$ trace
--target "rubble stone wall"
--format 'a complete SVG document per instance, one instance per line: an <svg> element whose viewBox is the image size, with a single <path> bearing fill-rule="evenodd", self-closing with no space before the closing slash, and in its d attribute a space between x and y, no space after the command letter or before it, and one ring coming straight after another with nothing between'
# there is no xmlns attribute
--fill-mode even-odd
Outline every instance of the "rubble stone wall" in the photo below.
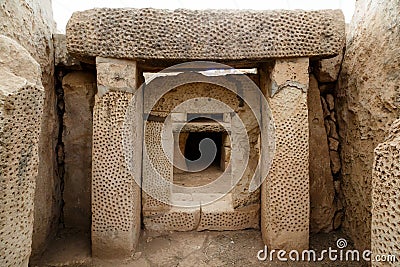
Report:
<svg viewBox="0 0 400 267"><path fill-rule="evenodd" d="M338 127L336 110L337 106L336 94L338 77L343 57L343 53L332 58L315 61L311 64L310 85L308 95L309 121L310 131L310 160L309 164L310 172L310 205L311 209L310 218L310 231L314 233L321 232L327 232L338 229L341 225L343 214L343 206L339 198L341 183L341 178L340 174L341 166L341 162L339 154L340 150L340 142L338 134Z"/></svg>

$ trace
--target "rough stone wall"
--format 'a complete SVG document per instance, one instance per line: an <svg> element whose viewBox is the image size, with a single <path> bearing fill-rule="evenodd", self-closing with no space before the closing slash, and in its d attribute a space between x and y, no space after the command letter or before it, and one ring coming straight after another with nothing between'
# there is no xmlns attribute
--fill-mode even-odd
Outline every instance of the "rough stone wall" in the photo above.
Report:
<svg viewBox="0 0 400 267"><path fill-rule="evenodd" d="M357 248L361 249L370 248L371 226L371 182L374 153L374 148L383 141L393 121L399 117L400 97L400 78L399 74L400 50L399 46L400 26L400 7L398 1L394 0L383 1L373 0L361 0L356 2L356 9L347 34L346 50L339 80L340 85L336 94L336 107L341 145L341 153L342 166L341 199L345 207L345 215L343 223L343 229L353 240Z"/></svg>
<svg viewBox="0 0 400 267"><path fill-rule="evenodd" d="M398 231L400 215L399 197L400 189L400 120L396 120L393 124L386 140L375 148L375 155L372 178L372 201L371 248L373 255L395 255L400 249L400 232ZM373 266L398 266L398 262L391 263L385 263L373 262Z"/></svg>
<svg viewBox="0 0 400 267"><path fill-rule="evenodd" d="M52 34L55 29L55 23L52 17L51 0L8 0L0 3L0 33L9 37L15 40L24 47L41 66L42 74L42 83L45 90L45 97L42 126L39 147L39 174L37 178L34 215L35 217L34 223L33 244L33 254L43 251L46 241L54 234L58 221L60 209L59 185L55 178L56 176L56 163L55 148L57 140L58 125L56 121L55 107L54 78L54 59L52 38Z"/></svg>
<svg viewBox="0 0 400 267"><path fill-rule="evenodd" d="M330 161L328 144L328 140L325 129L323 112L321 103L321 99L317 81L313 75L310 75L310 81L308 95L309 121L310 133L309 139L310 141L310 160L309 164L310 176L310 232L317 232L322 231L329 232L332 228L332 221L334 214L334 194L333 179L330 166Z"/></svg>
<svg viewBox="0 0 400 267"><path fill-rule="evenodd" d="M31 250L34 216L33 217L35 188L37 184L39 155L38 154L40 126L42 117L44 90L41 81L41 72L39 64L33 59L27 50L11 39L1 35L0 42L0 175L0 265L5 267L20 266L28 266Z"/></svg>
<svg viewBox="0 0 400 267"><path fill-rule="evenodd" d="M92 142L93 116L94 96L96 92L96 75L87 71L74 71L67 74L62 80L64 109L63 118L63 130L62 135L64 172L63 179L64 184L63 197L63 221L66 227L72 227L88 231L90 230L91 216L91 182Z"/></svg>
<svg viewBox="0 0 400 267"><path fill-rule="evenodd" d="M335 95L337 87L337 81L344 53L340 53L339 55L329 59L323 59L318 61L312 62L311 66L312 72L310 76L310 82L308 94L309 121L310 129L310 209L310 231L315 233L318 232L328 232L341 226L343 215L343 206L339 198L341 178L340 176L341 164L339 155L340 147L340 143L338 133L337 116L335 111L336 105Z"/></svg>

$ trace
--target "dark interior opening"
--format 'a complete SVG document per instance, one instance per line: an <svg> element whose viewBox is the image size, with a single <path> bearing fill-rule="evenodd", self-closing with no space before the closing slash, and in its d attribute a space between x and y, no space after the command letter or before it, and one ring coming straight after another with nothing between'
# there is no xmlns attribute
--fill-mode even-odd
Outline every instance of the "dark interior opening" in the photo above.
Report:
<svg viewBox="0 0 400 267"><path fill-rule="evenodd" d="M199 148L200 141L206 138L212 139L214 143L215 143L217 148L217 152L214 160L212 164L212 165L216 166L220 168L221 157L222 137L222 132L190 132L186 142L185 147L184 155L186 159L191 160L196 160L200 158L201 154Z"/></svg>
<svg viewBox="0 0 400 267"><path fill-rule="evenodd" d="M193 122L210 122L219 121L223 121L223 113L214 113L210 114L200 113L188 113L187 116L187 120Z"/></svg>

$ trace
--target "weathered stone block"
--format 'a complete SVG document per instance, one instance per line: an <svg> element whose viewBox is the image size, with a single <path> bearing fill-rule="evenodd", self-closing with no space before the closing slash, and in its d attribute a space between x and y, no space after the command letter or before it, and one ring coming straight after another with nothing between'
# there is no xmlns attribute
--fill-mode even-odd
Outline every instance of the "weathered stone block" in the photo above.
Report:
<svg viewBox="0 0 400 267"><path fill-rule="evenodd" d="M8 0L2 2L0 6L0 32L16 41L27 50L40 66L42 75L39 78L44 88L45 92L39 147L39 174L36 180L34 217L34 227L32 245L32 254L37 255L42 253L48 241L53 238L58 226L58 219L60 215L61 205L60 185L57 177L56 166L56 149L58 130L58 125L55 104L56 100L54 86L54 52L52 34L55 30L56 26L52 16L52 6L50 0L37 0L33 1L19 0ZM26 59L14 57L13 54L8 54L4 61L13 60L15 64L21 64L21 71L28 71L29 67L24 70L24 65L22 64Z"/></svg>
<svg viewBox="0 0 400 267"><path fill-rule="evenodd" d="M123 91L133 93L136 91L138 82L138 74L136 61L125 60L117 59L105 58L97 57L96 60L97 77L98 89L98 95L101 96L109 91Z"/></svg>
<svg viewBox="0 0 400 267"><path fill-rule="evenodd" d="M88 60L98 56L131 59L155 59L214 60L219 59L230 60L250 58L255 59L324 56L333 56L339 54L344 38L344 16L340 10L296 11L283 10L275 11L207 10L177 10L173 11L152 9L95 9L74 13L67 26L67 45L69 52ZM229 21L229 27L225 26Z"/></svg>
<svg viewBox="0 0 400 267"><path fill-rule="evenodd" d="M272 71L271 76L271 88L270 92L271 98L277 93L284 87L294 87L299 89L303 91L306 91L308 87L308 58L301 58L303 59L281 60L276 60L275 65Z"/></svg>
<svg viewBox="0 0 400 267"><path fill-rule="evenodd" d="M338 78L339 73L343 57L343 53L344 52L340 51L340 54L332 58L328 59L323 59L319 61L318 60L317 66L315 70L315 75L319 82L335 82Z"/></svg>
<svg viewBox="0 0 400 267"><path fill-rule="evenodd" d="M54 45L54 54L55 62L54 62L56 66L61 66L69 68L77 69L81 69L80 61L70 55L67 50L66 45L66 38L65 34L55 34L53 35Z"/></svg>
<svg viewBox="0 0 400 267"><path fill-rule="evenodd" d="M329 145L329 149L334 151L338 151L339 145L339 141L333 138L329 137L328 140Z"/></svg>
<svg viewBox="0 0 400 267"><path fill-rule="evenodd" d="M1 235L0 250L0 266L28 266L31 251L34 215L34 201L36 181L38 177L39 147L39 136L40 132L44 97L44 89L41 83L41 71L39 65L23 47L10 38L0 35L0 170L0 231Z"/></svg>
<svg viewBox="0 0 400 267"><path fill-rule="evenodd" d="M201 212L201 218L198 226L197 231L210 230L215 230L219 231L228 230L240 230L252 228L255 229L259 229L260 213L260 205L258 204L249 205L242 208L232 209L226 209L227 205L221 205L221 209L217 209L218 201L217 202L209 205L203 206Z"/></svg>
<svg viewBox="0 0 400 267"><path fill-rule="evenodd" d="M165 212L150 212L148 211L143 214L145 227L149 230L160 231L191 231L196 230L199 224L200 218L200 207L194 208L184 208L172 207L169 211Z"/></svg>

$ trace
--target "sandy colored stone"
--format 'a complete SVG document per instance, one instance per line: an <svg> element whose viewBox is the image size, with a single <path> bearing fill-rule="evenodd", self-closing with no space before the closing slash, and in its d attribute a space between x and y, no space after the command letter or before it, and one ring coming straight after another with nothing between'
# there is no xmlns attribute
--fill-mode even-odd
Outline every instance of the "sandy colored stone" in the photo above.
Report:
<svg viewBox="0 0 400 267"><path fill-rule="evenodd" d="M341 184L339 180L335 181L334 180L334 185L335 193L338 194L339 194L341 189L341 185L339 184ZM340 199L337 200L340 201Z"/></svg>
<svg viewBox="0 0 400 267"><path fill-rule="evenodd" d="M339 73L343 57L343 51L341 50L339 55L329 59L323 59L319 61L318 60L317 66L315 69L315 75L319 82L334 82L337 80Z"/></svg>
<svg viewBox="0 0 400 267"><path fill-rule="evenodd" d="M331 137L328 138L329 149L334 151L338 151L339 145L339 141Z"/></svg>
<svg viewBox="0 0 400 267"><path fill-rule="evenodd" d="M134 175L141 177L141 167L142 127L137 127L143 123L142 112L138 112L142 107L137 98L133 98L133 94L126 91L126 84L134 86L127 91L135 91L139 85L134 82L139 80L134 75L138 72L133 70L132 76L124 75L123 82L119 83L112 79L101 79L105 77L117 77L120 69L124 69L126 61L111 59L110 63L114 67L97 69L97 82L106 89L104 94L100 92L96 95L93 118L92 183L92 225L91 229L92 245L92 256L100 258L109 259L118 258L122 259L130 257L135 250L140 233L141 221L141 190L135 179ZM136 147L127 151L126 147ZM107 65L105 58L102 62ZM109 73L102 73L102 71L109 71ZM114 90L108 91L108 87ZM123 86L118 90L119 85Z"/></svg>
<svg viewBox="0 0 400 267"><path fill-rule="evenodd" d="M336 114L333 110L330 114L329 118L334 122L337 123Z"/></svg>
<svg viewBox="0 0 400 267"><path fill-rule="evenodd" d="M334 205L334 196L333 179L330 167L329 151L327 137L324 124L323 111L320 99L320 92L318 88L318 83L313 74L310 79L308 94L309 126L309 164L310 186L310 231L315 233L322 231L327 232L332 229L332 221L335 210Z"/></svg>
<svg viewBox="0 0 400 267"><path fill-rule="evenodd" d="M240 230L253 228L257 229L259 228L260 214L260 205L258 204L249 205L242 208L238 208L234 209L232 203L231 199L231 194L229 194L220 199L213 203L201 206L201 215L199 223L196 231L211 230L215 230L219 231L226 230Z"/></svg>
<svg viewBox="0 0 400 267"><path fill-rule="evenodd" d="M327 103L324 97L320 96L322 97L320 97L322 106L323 113L323 117L325 118L329 116L330 114Z"/></svg>
<svg viewBox="0 0 400 267"><path fill-rule="evenodd" d="M308 248L310 200L309 195L309 136L307 94L309 79L307 58L297 59L296 68L299 72L292 84L296 84L300 81L307 81L299 86L285 86L269 99L269 102L274 120L276 149L274 159L268 175L261 188L261 229L264 242L270 249L283 249L287 250L296 249L302 250ZM275 73L284 72L284 68L291 65L290 61L285 63L282 59L282 64L276 64L271 74L271 81ZM261 153L268 153L267 150Z"/></svg>
<svg viewBox="0 0 400 267"><path fill-rule="evenodd" d="M337 131L337 127L336 123L332 120L328 119L329 129L329 137L339 140L339 136Z"/></svg>
<svg viewBox="0 0 400 267"><path fill-rule="evenodd" d="M53 37L54 44L55 62L55 66L61 66L69 68L77 69L81 69L81 67L80 62L69 54L66 47L66 38L65 34L54 34Z"/></svg>
<svg viewBox="0 0 400 267"><path fill-rule="evenodd" d="M96 60L97 77L98 89L98 95L101 96L107 92L116 90L119 91L124 91L132 93L136 92L136 87L138 83L138 73L136 61L122 60L108 58L104 58L98 57Z"/></svg>
<svg viewBox="0 0 400 267"><path fill-rule="evenodd" d="M0 40L0 56L1 58L0 67L11 74L26 80L26 82L35 85L41 85L41 69L39 64L34 60L29 52L16 42L11 39L6 37L5 38L4 34ZM11 83L14 81L10 81L6 80L3 82Z"/></svg>
<svg viewBox="0 0 400 267"><path fill-rule="evenodd" d="M56 172L56 157L55 153L56 149L58 130L58 125L55 104L54 75L54 52L52 34L56 28L53 18L51 0L45 0L30 1L20 0L8 0L1 3L0 8L0 32L16 41L27 50L40 66L42 74L41 80L45 93L39 148L39 174L36 181L34 219L34 225L32 249L32 254L37 255L43 252L47 241L54 237L58 225L61 207L60 187ZM19 59L21 63L26 59ZM20 64L16 62L13 64Z"/></svg>
<svg viewBox="0 0 400 267"><path fill-rule="evenodd" d="M41 83L41 70L36 60L30 55L28 51L15 41L3 35L0 35L0 186L1 190L0 199L0 265L5 267L20 266L28 266L32 243L32 235L34 228L34 212L35 204L34 200L36 183L38 178L39 148L39 138L43 107L44 89ZM14 61L9 60L11 54Z"/></svg>
<svg viewBox="0 0 400 267"><path fill-rule="evenodd" d="M99 56L104 57L135 59L160 59L215 60L220 59L231 60L248 58L253 59L328 56L334 56L339 54L344 38L344 16L340 10L321 10L317 11L287 10L265 10L261 11L249 10L190 10L180 9L176 10L144 9L108 9L104 8L77 12L73 14L67 26L67 47L70 53L89 60Z"/></svg>
<svg viewBox="0 0 400 267"><path fill-rule="evenodd" d="M105 258L125 258L130 256L134 252L137 241L139 237L141 204L140 197L140 188L135 182L131 172L128 168L123 149L122 134L125 115L129 102L132 98L132 94L124 92L109 92L102 97L97 99L94 107L93 126L93 143L92 180L92 225L91 229L92 237L92 252L94 257Z"/></svg>
<svg viewBox="0 0 400 267"><path fill-rule="evenodd" d="M271 88L269 93L272 97L282 89L286 87L295 87L301 90L306 91L308 82L308 69L305 69L304 65L307 60L293 59L291 60L276 60L275 65L271 74Z"/></svg>
<svg viewBox="0 0 400 267"><path fill-rule="evenodd" d="M400 120L396 120L393 124L387 137L384 142L378 145L375 149L375 156L372 177L372 208L371 237L371 249L374 254L391 255L396 253L400 240L400 234L398 230L398 224L400 217L400 208L398 204L400 188L399 182L400 178ZM388 264L387 266L395 266L399 263L395 261L392 265ZM375 262L372 266L382 266Z"/></svg>
<svg viewBox="0 0 400 267"><path fill-rule="evenodd" d="M169 211L165 212L154 212L146 211L143 215L143 222L145 226L145 229L155 231L191 231L196 230L199 224L200 219L201 215L200 207L190 208L186 208L172 207Z"/></svg>
<svg viewBox="0 0 400 267"><path fill-rule="evenodd" d="M335 107L334 98L332 94L327 94L325 98L326 98L326 100L328 107L330 111L334 110Z"/></svg>
<svg viewBox="0 0 400 267"><path fill-rule="evenodd" d="M89 231L91 222L91 188L92 166L92 140L94 96L96 92L96 77L93 73L78 71L67 74L63 79L62 84L64 93L65 113L64 111L63 123L64 165L65 170L64 177L64 189L63 193L64 207L64 222L67 227L71 227L83 229Z"/></svg>
<svg viewBox="0 0 400 267"><path fill-rule="evenodd" d="M342 176L342 200L346 208L346 212L342 228L350 235L358 249L365 249L370 247L371 225L371 172L373 164L375 147L384 140L393 121L400 117L400 78L398 73L400 58L399 48L400 24L400 8L397 1L360 0L356 2L355 13L348 29L346 50L339 79L340 83L337 93L336 103L340 135L342 139L341 156L343 161Z"/></svg>

